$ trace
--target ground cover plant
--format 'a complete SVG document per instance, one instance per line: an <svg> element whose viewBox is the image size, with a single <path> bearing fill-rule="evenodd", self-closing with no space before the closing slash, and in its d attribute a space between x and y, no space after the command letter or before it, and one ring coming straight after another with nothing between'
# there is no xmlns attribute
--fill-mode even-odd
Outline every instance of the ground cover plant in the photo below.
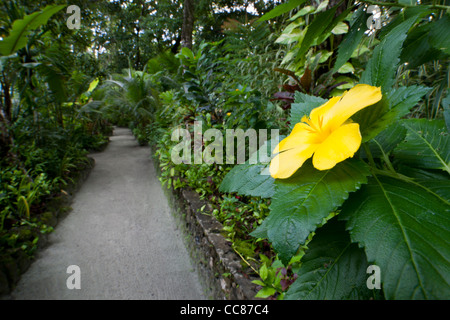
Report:
<svg viewBox="0 0 450 320"><path fill-rule="evenodd" d="M1 22L2 36L0 51L1 90L0 137L1 168L0 173L0 267L8 279L2 279L1 290L4 294L5 287L12 286L17 279L15 259L21 272L34 255L42 237L54 229L56 212L66 209L48 205L69 192L70 186L75 183L79 173L92 165L86 156L88 152L101 149L107 142L111 127L88 107L88 103L92 98L98 82L95 74L86 75L78 66L86 62L80 57L75 57L71 53L70 45L77 45L77 40L70 40L69 34L56 39L57 30L64 20L55 18L65 6L54 4L37 9L14 2L1 2Z"/></svg>

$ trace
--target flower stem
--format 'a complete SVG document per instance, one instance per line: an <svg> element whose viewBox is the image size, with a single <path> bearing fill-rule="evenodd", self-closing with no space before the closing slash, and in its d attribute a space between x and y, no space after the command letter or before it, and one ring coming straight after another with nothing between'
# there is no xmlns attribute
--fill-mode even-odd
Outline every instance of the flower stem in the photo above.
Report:
<svg viewBox="0 0 450 320"><path fill-rule="evenodd" d="M376 165L372 155L369 147L367 143L362 143L363 147L368 159L371 166L375 169L376 169Z"/></svg>

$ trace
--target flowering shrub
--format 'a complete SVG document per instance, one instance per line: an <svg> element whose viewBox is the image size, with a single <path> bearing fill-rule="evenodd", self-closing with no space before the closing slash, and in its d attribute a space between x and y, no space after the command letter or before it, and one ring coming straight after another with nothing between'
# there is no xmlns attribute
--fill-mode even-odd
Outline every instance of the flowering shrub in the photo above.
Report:
<svg viewBox="0 0 450 320"><path fill-rule="evenodd" d="M270 166L271 175L261 179L261 172L269 166L262 163L237 165L226 176L221 185L222 192L235 192L241 195L260 196L271 199L269 215L252 234L256 238L269 239L279 258L272 266L267 260L260 269L262 291L258 296L291 299L361 299L374 298L397 299L447 299L450 293L450 261L449 184L450 162L449 134L444 119L411 118L411 111L431 89L423 86L413 85L398 86L399 63L409 51L409 30L420 22L425 11L418 10L401 16L388 25L361 74L358 83L345 93L338 92L329 100L302 92L296 91L288 122L291 126L292 133L278 144L272 144L273 157ZM307 27L300 50L306 50L305 43L314 44L314 38L321 35L314 21ZM382 286L371 286L368 271L377 269ZM352 55L344 47L339 51L338 62L345 62L343 54ZM347 45L356 35L353 29L348 32ZM364 21L356 11L356 24ZM445 15L440 24L447 24L449 18ZM243 186L242 181L251 181Z"/></svg>

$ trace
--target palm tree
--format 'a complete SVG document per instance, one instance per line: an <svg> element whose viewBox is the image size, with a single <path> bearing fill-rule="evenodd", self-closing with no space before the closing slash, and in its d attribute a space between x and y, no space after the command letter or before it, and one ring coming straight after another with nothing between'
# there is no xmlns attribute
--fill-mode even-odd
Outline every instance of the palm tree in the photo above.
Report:
<svg viewBox="0 0 450 320"><path fill-rule="evenodd" d="M113 74L110 79L105 81L105 85L108 87L106 95L106 102L109 112L117 115L117 111L121 114L130 116L142 127L146 126L154 117L158 103L158 96L157 91L152 81L151 76L144 71L137 71L130 69L125 69L122 74Z"/></svg>

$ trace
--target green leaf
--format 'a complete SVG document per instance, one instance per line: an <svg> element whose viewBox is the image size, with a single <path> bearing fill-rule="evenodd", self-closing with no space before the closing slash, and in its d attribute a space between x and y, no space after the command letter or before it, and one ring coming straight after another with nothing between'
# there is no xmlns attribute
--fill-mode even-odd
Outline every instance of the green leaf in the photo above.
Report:
<svg viewBox="0 0 450 320"><path fill-rule="evenodd" d="M253 231L249 234L253 237L257 238L266 239L268 238L268 233L267 235L268 229L267 223L268 219L264 219L260 225Z"/></svg>
<svg viewBox="0 0 450 320"><path fill-rule="evenodd" d="M97 78L93 80L90 84L87 92L90 93L97 87L100 81L100 80L101 79Z"/></svg>
<svg viewBox="0 0 450 320"><path fill-rule="evenodd" d="M312 240L308 245L308 249L301 260L302 264L298 272L298 277L295 282L291 285L285 296L285 300L332 300L355 299L367 299L372 295L371 291L367 288L366 282L367 276L366 272L368 265L364 251L355 244L352 244L348 233L343 222L333 220L318 229Z"/></svg>
<svg viewBox="0 0 450 320"><path fill-rule="evenodd" d="M346 62L339 68L337 72L341 74L349 73L353 73L355 70L353 66L350 62Z"/></svg>
<svg viewBox="0 0 450 320"><path fill-rule="evenodd" d="M408 19L397 26L390 31L377 46L374 50L372 56L368 62L364 71L361 76L360 82L374 86L381 86L384 93L385 92L391 89L394 83L396 72L403 43L407 36L407 33L418 17L413 17Z"/></svg>
<svg viewBox="0 0 450 320"><path fill-rule="evenodd" d="M267 161L271 159L273 149L277 146L279 139L274 139L267 141L260 147L258 151L251 155L246 163L236 165L227 174L220 185L219 190L223 192L231 193L235 192L242 195L251 196L258 196L264 198L269 198L273 196L274 192L274 183L275 179L271 177L268 168L269 165Z"/></svg>
<svg viewBox="0 0 450 320"><path fill-rule="evenodd" d="M258 19L258 22L265 21L272 19L290 11L303 4L307 0L290 0L289 2L281 4L277 6L273 9Z"/></svg>
<svg viewBox="0 0 450 320"><path fill-rule="evenodd" d="M14 53L20 49L26 46L27 42L27 36L30 31L36 29L42 25L46 24L50 17L65 7L65 5L49 5L41 11L37 12L27 15L22 19L14 21L13 25L8 37L0 41L0 53L5 56L8 56Z"/></svg>
<svg viewBox="0 0 450 320"><path fill-rule="evenodd" d="M273 288L267 287L263 287L262 289L258 291L258 293L254 296L257 298L267 298L272 295L275 294L276 290Z"/></svg>
<svg viewBox="0 0 450 320"><path fill-rule="evenodd" d="M444 117L446 126L448 131L450 132L450 91L449 91L446 97L442 99L441 104L443 108L444 111L443 112Z"/></svg>
<svg viewBox="0 0 450 320"><path fill-rule="evenodd" d="M382 27L378 34L379 39L382 39L388 34L395 28L407 20L414 17L417 19L425 19L432 13L435 12L428 7L424 5L419 5L421 6L416 6L404 8L401 11L400 8L393 9L396 13L396 17L385 26Z"/></svg>
<svg viewBox="0 0 450 320"><path fill-rule="evenodd" d="M375 176L357 192L351 195L344 205L338 219L347 220L347 229L350 233L352 241L357 242L364 247L368 261L380 267L384 294L387 299L447 299L450 295L450 242L450 203L435 192L419 184L384 176Z"/></svg>
<svg viewBox="0 0 450 320"><path fill-rule="evenodd" d="M293 21L297 20L297 18L304 16L304 15L312 13L316 11L315 7L311 6L306 6L301 9L293 16L288 20Z"/></svg>
<svg viewBox="0 0 450 320"><path fill-rule="evenodd" d="M182 47L181 52L181 54L193 60L194 60L194 55L192 51L187 47Z"/></svg>
<svg viewBox="0 0 450 320"><path fill-rule="evenodd" d="M437 50L441 51L447 55L450 55L450 38L448 35L450 28L450 14L447 12L445 15L434 23L429 35L430 43Z"/></svg>
<svg viewBox="0 0 450 320"><path fill-rule="evenodd" d="M241 164L234 166L230 172L226 175L221 184L219 189L221 192L232 193L236 192L241 195L254 196L259 196L263 198L270 198L274 193L274 179L269 175L260 173L268 167L265 165L254 165L245 163L247 164Z"/></svg>
<svg viewBox="0 0 450 320"><path fill-rule="evenodd" d="M431 45L430 40L430 36L434 23L429 23L413 29L408 36L404 44L404 47L401 54L401 63L407 64L407 68L410 69L415 68L427 62L435 60L440 59L445 56L440 51Z"/></svg>
<svg viewBox="0 0 450 320"><path fill-rule="evenodd" d="M398 3L401 4L410 5L412 6L416 4L417 3L413 0L398 0Z"/></svg>
<svg viewBox="0 0 450 320"><path fill-rule="evenodd" d="M307 161L293 176L287 179L276 179L275 184L275 190L270 207L271 211L266 220L267 235L282 261L286 263L296 252L300 245L304 243L310 233L314 231L330 213L338 208L345 200L350 192L357 190L363 184L367 182L367 176L371 174L366 164L359 160L350 159L338 164L330 170L320 171L314 168L311 161Z"/></svg>
<svg viewBox="0 0 450 320"><path fill-rule="evenodd" d="M333 70L335 72L341 68L350 58L352 54L358 46L362 39L364 35L366 28L366 16L365 12L361 6L353 15L353 20L351 24L350 30L341 43L338 48L338 52L336 61Z"/></svg>
<svg viewBox="0 0 450 320"><path fill-rule="evenodd" d="M291 106L290 116L288 120L290 124L291 131L295 125L300 122L303 116L309 116L310 112L315 108L318 107L327 102L324 98L308 95L297 91L295 94L295 99Z"/></svg>
<svg viewBox="0 0 450 320"><path fill-rule="evenodd" d="M408 130L405 141L397 147L394 153L395 157L400 160L411 166L430 169L439 169L444 170L450 173L450 145L449 134L446 128L444 120L410 119L402 121L402 125Z"/></svg>
<svg viewBox="0 0 450 320"><path fill-rule="evenodd" d="M337 8L337 5L331 8L322 12L318 13L312 23L307 27L307 31L301 43L301 46L297 55L299 58L304 56L306 54L316 38L325 34L327 29L331 27L330 32L331 33L332 26L336 25L338 21L335 18L333 21L333 18Z"/></svg>
<svg viewBox="0 0 450 320"><path fill-rule="evenodd" d="M352 117L354 121L360 124L360 129L362 136L362 141L366 142L373 138L391 124L407 114L420 100L430 89L425 87L412 86L408 87L402 87L390 91L384 94L382 100L374 105L362 110Z"/></svg>
<svg viewBox="0 0 450 320"><path fill-rule="evenodd" d="M374 158L379 158L389 154L397 145L403 141L406 135L406 129L397 122L395 122L372 139L368 142L369 148L371 153ZM366 156L364 148L361 148L361 156L366 158Z"/></svg>

